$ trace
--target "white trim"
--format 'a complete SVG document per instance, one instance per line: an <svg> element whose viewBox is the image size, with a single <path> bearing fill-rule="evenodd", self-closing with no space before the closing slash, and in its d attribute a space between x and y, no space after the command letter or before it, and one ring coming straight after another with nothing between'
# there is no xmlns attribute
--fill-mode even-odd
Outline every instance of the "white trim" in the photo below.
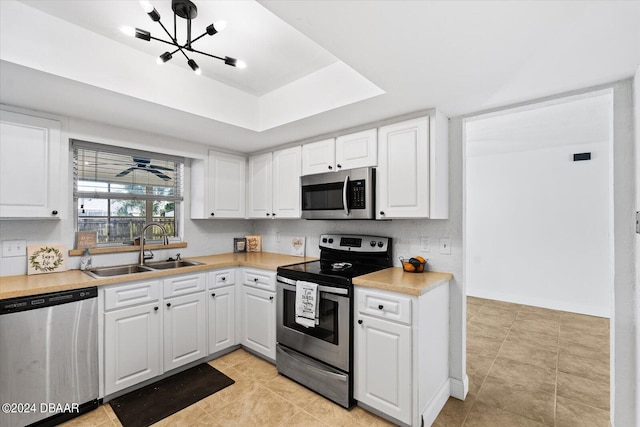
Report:
<svg viewBox="0 0 640 427"><path fill-rule="evenodd" d="M456 381L458 380L447 379L440 388L437 392L435 396L422 414L421 419L419 421L419 425L424 425L428 426L432 425L438 416L440 412L446 403L450 395L451 385L452 381Z"/></svg>
<svg viewBox="0 0 640 427"><path fill-rule="evenodd" d="M452 378L449 379L450 385L450 396L460 400L465 400L469 390L469 379L467 374L465 373L463 380Z"/></svg>

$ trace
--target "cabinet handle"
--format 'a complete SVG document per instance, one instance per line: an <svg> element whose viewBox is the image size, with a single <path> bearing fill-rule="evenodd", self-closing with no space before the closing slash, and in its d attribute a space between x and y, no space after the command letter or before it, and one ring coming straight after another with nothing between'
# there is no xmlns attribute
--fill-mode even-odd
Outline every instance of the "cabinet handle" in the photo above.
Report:
<svg viewBox="0 0 640 427"><path fill-rule="evenodd" d="M270 213L266 213L266 216L270 216Z"/></svg>
<svg viewBox="0 0 640 427"><path fill-rule="evenodd" d="M259 279L256 277L255 279L254 277L254 282L258 282Z"/></svg>
<svg viewBox="0 0 640 427"><path fill-rule="evenodd" d="M166 305L167 307L171 307L171 303L167 303Z"/></svg>
<svg viewBox="0 0 640 427"><path fill-rule="evenodd" d="M53 210L52 213L52 215L57 215L58 213L58 211L57 210Z"/></svg>
<svg viewBox="0 0 640 427"><path fill-rule="evenodd" d="M154 311L156 311L160 308L157 306L156 306L154 307Z"/></svg>
<svg viewBox="0 0 640 427"><path fill-rule="evenodd" d="M214 297L217 295L214 293L212 293L211 296Z"/></svg>
<svg viewBox="0 0 640 427"><path fill-rule="evenodd" d="M342 167L341 164L337 164L337 166L336 164L337 168L341 169L340 168Z"/></svg>
<svg viewBox="0 0 640 427"><path fill-rule="evenodd" d="M212 216L215 216L215 213L213 212L212 211L210 215Z"/></svg>
<svg viewBox="0 0 640 427"><path fill-rule="evenodd" d="M274 298L275 297L271 296L269 298L272 302Z"/></svg>
<svg viewBox="0 0 640 427"><path fill-rule="evenodd" d="M363 320L360 319L356 322L358 322L358 324L363 324Z"/></svg>
<svg viewBox="0 0 640 427"><path fill-rule="evenodd" d="M272 213L272 217L275 217L277 215L274 213Z"/></svg>
<svg viewBox="0 0 640 427"><path fill-rule="evenodd" d="M378 309L382 310L383 309L383 305L378 305Z"/></svg>
<svg viewBox="0 0 640 427"><path fill-rule="evenodd" d="M328 167L329 170L332 170L333 168L330 164Z"/></svg>
<svg viewBox="0 0 640 427"><path fill-rule="evenodd" d="M226 280L226 277L222 276L224 277L221 277L221 280L224 281Z"/></svg>
<svg viewBox="0 0 640 427"><path fill-rule="evenodd" d="M380 211L380 215L384 216L385 215L384 211Z"/></svg>

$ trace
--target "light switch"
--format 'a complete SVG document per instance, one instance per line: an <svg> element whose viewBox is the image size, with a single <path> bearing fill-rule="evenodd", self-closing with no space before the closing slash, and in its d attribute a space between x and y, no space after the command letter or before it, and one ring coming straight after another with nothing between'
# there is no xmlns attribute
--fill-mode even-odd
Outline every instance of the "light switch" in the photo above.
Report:
<svg viewBox="0 0 640 427"><path fill-rule="evenodd" d="M2 257L4 258L11 257L15 257L26 256L26 240L9 240L2 242Z"/></svg>
<svg viewBox="0 0 640 427"><path fill-rule="evenodd" d="M450 255L451 253L451 239L449 238L440 238L440 253Z"/></svg>
<svg viewBox="0 0 640 427"><path fill-rule="evenodd" d="M429 253L430 251L430 238L428 237L421 237L420 240L420 251L422 252Z"/></svg>

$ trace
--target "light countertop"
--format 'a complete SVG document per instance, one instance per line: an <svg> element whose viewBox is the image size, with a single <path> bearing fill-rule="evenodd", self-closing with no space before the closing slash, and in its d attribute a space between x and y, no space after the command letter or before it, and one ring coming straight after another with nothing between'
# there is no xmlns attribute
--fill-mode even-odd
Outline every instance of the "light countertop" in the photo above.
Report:
<svg viewBox="0 0 640 427"><path fill-rule="evenodd" d="M96 279L78 270L70 270L63 272L35 275L23 275L0 277L0 299L10 298L96 286L101 286L138 280L224 268L242 266L275 271L280 266L314 260L317 258L302 257L266 252L255 252L251 253L232 253L186 258L203 263L202 265L183 267L176 270L162 270ZM391 267L387 269L354 278L353 284L412 295L420 295L438 286L448 283L453 278L450 273L429 272L421 273L406 273L400 268Z"/></svg>
<svg viewBox="0 0 640 427"><path fill-rule="evenodd" d="M447 284L452 280L453 276L451 273L429 271L421 273L412 273L404 272L402 268L398 267L393 267L371 273L366 275L355 277L352 284L373 288L406 294L415 296L419 296L439 286Z"/></svg>

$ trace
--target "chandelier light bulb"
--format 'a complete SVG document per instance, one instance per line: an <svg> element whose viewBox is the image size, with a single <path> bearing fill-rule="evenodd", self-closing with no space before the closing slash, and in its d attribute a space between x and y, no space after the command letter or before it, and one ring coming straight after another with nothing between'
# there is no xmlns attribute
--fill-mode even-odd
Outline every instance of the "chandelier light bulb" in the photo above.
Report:
<svg viewBox="0 0 640 427"><path fill-rule="evenodd" d="M243 69L247 67L247 65L244 61L240 60L239 59L236 63L236 68L238 68Z"/></svg>
<svg viewBox="0 0 640 427"><path fill-rule="evenodd" d="M227 26L227 22L223 20L219 20L221 21L215 21L214 23L215 29L219 32L224 30Z"/></svg>
<svg viewBox="0 0 640 427"><path fill-rule="evenodd" d="M148 1L144 0L139 1L139 3L140 5L147 14L152 12L154 9L153 5Z"/></svg>
<svg viewBox="0 0 640 427"><path fill-rule="evenodd" d="M134 28L130 26L121 26L120 29L121 32L126 35L131 37L135 37L136 32L135 28Z"/></svg>

